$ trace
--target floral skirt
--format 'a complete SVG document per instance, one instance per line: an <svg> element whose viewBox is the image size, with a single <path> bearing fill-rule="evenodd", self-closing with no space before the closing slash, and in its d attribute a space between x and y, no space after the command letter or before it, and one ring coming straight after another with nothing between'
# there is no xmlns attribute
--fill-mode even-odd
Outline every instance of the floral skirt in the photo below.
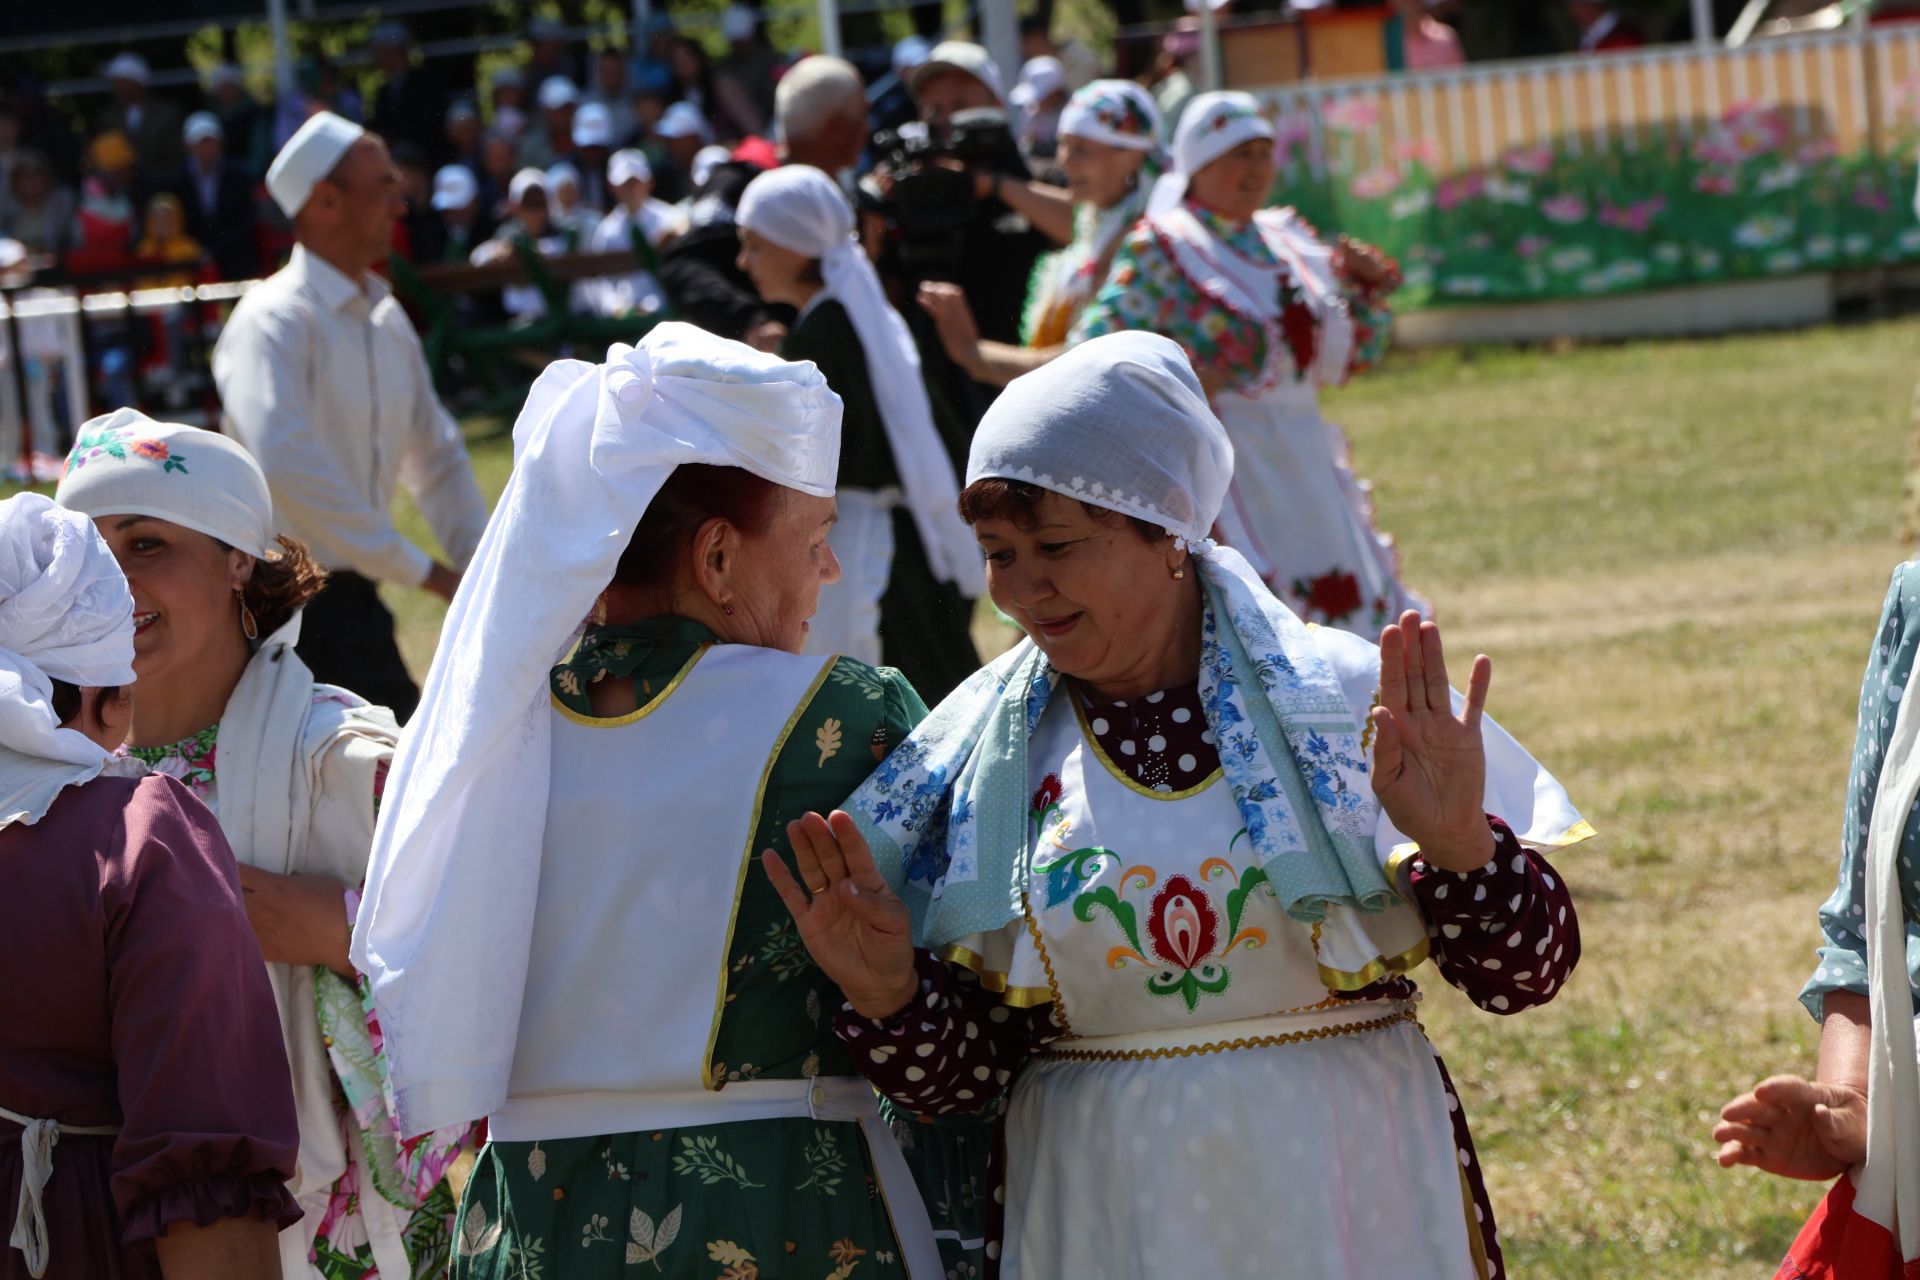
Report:
<svg viewBox="0 0 1920 1280"><path fill-rule="evenodd" d="M1854 1212L1855 1187L1850 1177L1841 1177L1814 1211L1791 1246L1774 1280L1920 1280L1920 1262L1902 1265L1897 1242L1888 1229Z"/></svg>
<svg viewBox="0 0 1920 1280"><path fill-rule="evenodd" d="M839 1280L905 1277L905 1267L858 1123L779 1119L541 1142L491 1142L484 1148L460 1205L451 1275L456 1280L583 1280L664 1276L679 1280Z"/></svg>

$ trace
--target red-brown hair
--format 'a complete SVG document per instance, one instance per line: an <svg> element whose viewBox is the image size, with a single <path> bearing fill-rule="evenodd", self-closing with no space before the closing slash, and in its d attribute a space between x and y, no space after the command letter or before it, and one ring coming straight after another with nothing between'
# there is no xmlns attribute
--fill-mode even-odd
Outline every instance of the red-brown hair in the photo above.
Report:
<svg viewBox="0 0 1920 1280"><path fill-rule="evenodd" d="M677 467L653 499L620 558L614 574L615 583L649 592L671 591L680 560L693 536L709 520L724 519L749 536L766 532L774 518L781 487L742 468L689 463Z"/></svg>
<svg viewBox="0 0 1920 1280"><path fill-rule="evenodd" d="M1038 504L1049 491L1031 483L995 477L985 477L970 484L959 494L958 509L962 520L970 526L983 519L1005 519L1024 532L1031 532L1038 524ZM1125 519L1143 540L1153 544L1167 535L1164 529L1140 518L1122 514L1082 500L1080 504L1091 519L1101 524L1114 525Z"/></svg>

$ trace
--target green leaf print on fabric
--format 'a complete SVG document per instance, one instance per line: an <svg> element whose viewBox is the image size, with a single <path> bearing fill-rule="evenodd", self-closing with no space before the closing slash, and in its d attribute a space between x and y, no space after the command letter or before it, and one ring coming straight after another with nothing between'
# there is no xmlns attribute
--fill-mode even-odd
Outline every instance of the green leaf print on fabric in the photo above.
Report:
<svg viewBox="0 0 1920 1280"><path fill-rule="evenodd" d="M846 661L836 661L829 673L829 682L848 687L861 693L867 701L877 701L884 697L886 687L876 670L861 663Z"/></svg>
<svg viewBox="0 0 1920 1280"><path fill-rule="evenodd" d="M476 1203L469 1207L460 1224L459 1254L464 1257L471 1257L491 1251L498 1243L503 1228L501 1222L490 1223L484 1206Z"/></svg>
<svg viewBox="0 0 1920 1280"><path fill-rule="evenodd" d="M796 1186L796 1190L816 1189L829 1196L836 1195L846 1169L846 1159L839 1149L836 1133L831 1129L815 1128L815 1140L803 1149L803 1158L808 1168L808 1176Z"/></svg>
<svg viewBox="0 0 1920 1280"><path fill-rule="evenodd" d="M743 1189L758 1188L765 1184L751 1180L743 1167L730 1155L719 1147L718 1139L711 1134L698 1137L681 1136L680 1141L682 1149L672 1157L674 1172L697 1176L703 1185L711 1186L728 1181Z"/></svg>
<svg viewBox="0 0 1920 1280"><path fill-rule="evenodd" d="M608 1216L601 1214L590 1214L587 1221L582 1227L582 1237L581 1244L584 1249L595 1243L612 1243L613 1238L609 1233L611 1221Z"/></svg>
<svg viewBox="0 0 1920 1280"><path fill-rule="evenodd" d="M508 1252L506 1280L545 1280L544 1263L544 1239L535 1237L515 1244Z"/></svg>
<svg viewBox="0 0 1920 1280"><path fill-rule="evenodd" d="M640 1208L633 1208L629 1221L630 1240L626 1250L626 1263L630 1266L651 1261L657 1271L663 1271L658 1258L677 1238L681 1226L683 1206L676 1206L660 1220L657 1229L653 1218Z"/></svg>
<svg viewBox="0 0 1920 1280"><path fill-rule="evenodd" d="M793 921L789 918L769 924L759 957L769 964L777 980L784 981L807 971L811 962L802 944Z"/></svg>

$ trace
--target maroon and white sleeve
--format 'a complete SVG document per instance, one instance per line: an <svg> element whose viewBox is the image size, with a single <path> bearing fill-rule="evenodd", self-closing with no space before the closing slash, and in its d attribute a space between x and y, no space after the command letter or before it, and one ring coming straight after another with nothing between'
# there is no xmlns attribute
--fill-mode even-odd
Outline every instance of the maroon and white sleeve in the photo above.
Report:
<svg viewBox="0 0 1920 1280"><path fill-rule="evenodd" d="M885 1019L869 1019L844 1004L835 1019L835 1032L848 1047L858 1070L882 1093L906 1110L929 1116L982 1111L1003 1094L1023 1061L1063 1033L1051 1018L1052 1004L1023 1009L1007 1005L969 972L952 967L924 949L916 949L916 971L920 981L915 999Z"/></svg>

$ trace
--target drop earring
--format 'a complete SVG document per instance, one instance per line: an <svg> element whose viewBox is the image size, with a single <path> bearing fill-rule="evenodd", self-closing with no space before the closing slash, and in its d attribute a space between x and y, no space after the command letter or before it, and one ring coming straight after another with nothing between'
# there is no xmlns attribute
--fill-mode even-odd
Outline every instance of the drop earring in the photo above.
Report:
<svg viewBox="0 0 1920 1280"><path fill-rule="evenodd" d="M257 621L242 595L237 589L235 593L240 605L240 619L241 629L246 640L251 643L259 641L259 634Z"/></svg>

